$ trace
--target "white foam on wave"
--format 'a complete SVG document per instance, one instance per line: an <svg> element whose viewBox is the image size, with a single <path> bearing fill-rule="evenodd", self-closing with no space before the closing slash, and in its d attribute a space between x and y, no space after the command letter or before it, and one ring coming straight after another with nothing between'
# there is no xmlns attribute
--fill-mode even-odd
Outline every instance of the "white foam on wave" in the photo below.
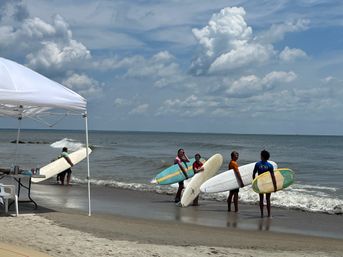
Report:
<svg viewBox="0 0 343 257"><path fill-rule="evenodd" d="M279 207L292 209L296 209L313 212L322 212L332 214L343 214L343 200L327 194L321 191L308 190L304 189L301 191L298 189L295 190L291 187L286 189L272 194L271 197L272 205ZM258 203L259 199L258 194L254 192L251 188L251 186L248 186L241 189L239 194L240 200L245 203ZM223 192L219 193L206 194L202 197L206 199L211 199L221 201L225 201L227 198L229 192ZM309 186L308 188L314 189Z"/></svg>
<svg viewBox="0 0 343 257"><path fill-rule="evenodd" d="M67 147L69 151L75 151L85 146L84 145L84 144L75 140L67 138L62 138L64 139L55 142L50 145L51 147L56 148L60 148Z"/></svg>
<svg viewBox="0 0 343 257"><path fill-rule="evenodd" d="M338 189L333 187L329 187L314 185L305 185L295 184L291 186L293 187L291 188L300 189L312 189L321 190L325 190L333 192L336 192L337 190Z"/></svg>
<svg viewBox="0 0 343 257"><path fill-rule="evenodd" d="M91 184L102 186L106 186L123 189L128 189L138 191L144 191L161 193L168 194L175 194L176 190L174 188L156 185L150 185L138 183L133 183L121 182L113 180L102 180L92 179L90 180ZM73 177L73 182L79 183L80 184L84 184L88 181L84 179L80 179L76 177Z"/></svg>
<svg viewBox="0 0 343 257"><path fill-rule="evenodd" d="M313 212L321 212L331 214L343 214L343 200L327 194L321 191L315 191L313 186L308 186L309 190L303 189L299 191L299 185L295 184L293 186L281 191L272 194L271 198L272 206L274 206L291 209L295 209ZM176 187L167 186L153 185L137 183L129 183L112 180L101 180L91 179L91 184L102 186L108 186L116 188L127 189L138 191L146 191L167 194L175 194L176 191ZM248 186L241 189L239 195L241 202L252 204L258 203L259 199L259 195L252 190L251 186ZM200 195L202 199L221 201L226 201L229 192L223 192L221 193L205 193ZM74 177L73 182L84 184L88 181Z"/></svg>

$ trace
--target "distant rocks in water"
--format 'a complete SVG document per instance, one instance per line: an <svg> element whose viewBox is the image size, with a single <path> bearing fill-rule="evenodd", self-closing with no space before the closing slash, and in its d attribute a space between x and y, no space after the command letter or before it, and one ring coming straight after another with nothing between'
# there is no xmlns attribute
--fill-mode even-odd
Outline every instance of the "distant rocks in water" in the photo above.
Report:
<svg viewBox="0 0 343 257"><path fill-rule="evenodd" d="M20 141L19 139L18 143L20 144L25 144L25 142L24 141ZM18 141L15 140L11 141L11 143L17 143L17 142Z"/></svg>
<svg viewBox="0 0 343 257"><path fill-rule="evenodd" d="M32 141L27 141L27 142L19 140L18 143L19 144L50 144L47 142ZM18 142L15 140L14 140L9 143L13 143L15 144Z"/></svg>

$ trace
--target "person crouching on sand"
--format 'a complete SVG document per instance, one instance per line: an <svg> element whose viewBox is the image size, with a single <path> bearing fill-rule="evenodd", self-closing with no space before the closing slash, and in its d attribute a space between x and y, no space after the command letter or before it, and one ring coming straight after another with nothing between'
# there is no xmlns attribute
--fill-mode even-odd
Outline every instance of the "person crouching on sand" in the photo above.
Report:
<svg viewBox="0 0 343 257"><path fill-rule="evenodd" d="M185 179L188 179L187 170L188 169L187 162L190 162L188 158L185 153L184 149L179 149L177 153L177 155L174 161L174 164L178 164L182 172L185 177ZM175 203L176 203L180 202L181 198L181 194L183 189L184 189L184 182L182 181L178 183L179 185L179 187L175 197ZM186 167L185 169L182 165L183 162Z"/></svg>
<svg viewBox="0 0 343 257"><path fill-rule="evenodd" d="M257 162L255 165L253 172L253 179L254 179L257 172L259 176L260 175L266 172L270 172L274 188L274 192L276 192L277 188L276 181L274 173L274 168L272 164L268 162L268 161L270 157L270 153L266 150L262 150L261 153L261 161ZM268 217L271 217L271 203L270 201L271 193L265 193L266 197L267 207ZM263 216L263 206L264 194L259 194L259 203L261 215L262 218Z"/></svg>
<svg viewBox="0 0 343 257"><path fill-rule="evenodd" d="M237 161L239 157L239 153L235 151L234 150L231 154L231 160L228 166L229 171L230 170L233 169L239 186L241 187L245 187L244 186L238 167L238 165ZM228 212L232 211L231 210L231 206L232 200L233 199L235 210L235 212L238 212L238 200L239 188L236 189L232 190L231 190L227 199L228 208Z"/></svg>
<svg viewBox="0 0 343 257"><path fill-rule="evenodd" d="M201 155L198 153L196 154L195 155L195 160L193 164L193 168L194 174L198 173L204 170L203 164L200 159L201 159ZM197 206L199 205L198 202L199 195L194 199L193 204L193 206Z"/></svg>

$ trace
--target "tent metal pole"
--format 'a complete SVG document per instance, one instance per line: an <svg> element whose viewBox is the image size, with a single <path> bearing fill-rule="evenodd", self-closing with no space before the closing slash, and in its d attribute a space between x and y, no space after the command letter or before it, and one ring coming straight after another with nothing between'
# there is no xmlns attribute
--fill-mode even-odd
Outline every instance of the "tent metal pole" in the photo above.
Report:
<svg viewBox="0 0 343 257"><path fill-rule="evenodd" d="M89 148L88 131L88 122L87 111L86 111L83 116L85 118L85 122L86 138L86 146L87 164L87 175L88 193L88 216L91 216L91 205L90 188L90 168L89 155L88 146Z"/></svg>
<svg viewBox="0 0 343 257"><path fill-rule="evenodd" d="M13 165L17 165L16 161L17 162L18 147L20 135L21 129L21 118L18 118L18 127L17 134L16 143L15 154L14 161Z"/></svg>
<svg viewBox="0 0 343 257"><path fill-rule="evenodd" d="M17 165L17 161L18 147L20 135L21 129L22 114L23 106L21 105L20 104L18 110L19 108L18 121L18 126L16 142L15 154L14 161L13 165Z"/></svg>

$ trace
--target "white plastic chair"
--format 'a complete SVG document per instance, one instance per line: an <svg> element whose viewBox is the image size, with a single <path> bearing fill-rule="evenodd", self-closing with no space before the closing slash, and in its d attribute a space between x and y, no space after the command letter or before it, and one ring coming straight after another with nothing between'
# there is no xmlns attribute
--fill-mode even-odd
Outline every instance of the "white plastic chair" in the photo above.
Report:
<svg viewBox="0 0 343 257"><path fill-rule="evenodd" d="M5 212L7 215L8 211L8 200L10 199L14 199L15 203L16 215L17 217L19 215L18 208L18 197L15 191L15 186L13 185L6 185L0 184L0 198L2 198L5 206Z"/></svg>

